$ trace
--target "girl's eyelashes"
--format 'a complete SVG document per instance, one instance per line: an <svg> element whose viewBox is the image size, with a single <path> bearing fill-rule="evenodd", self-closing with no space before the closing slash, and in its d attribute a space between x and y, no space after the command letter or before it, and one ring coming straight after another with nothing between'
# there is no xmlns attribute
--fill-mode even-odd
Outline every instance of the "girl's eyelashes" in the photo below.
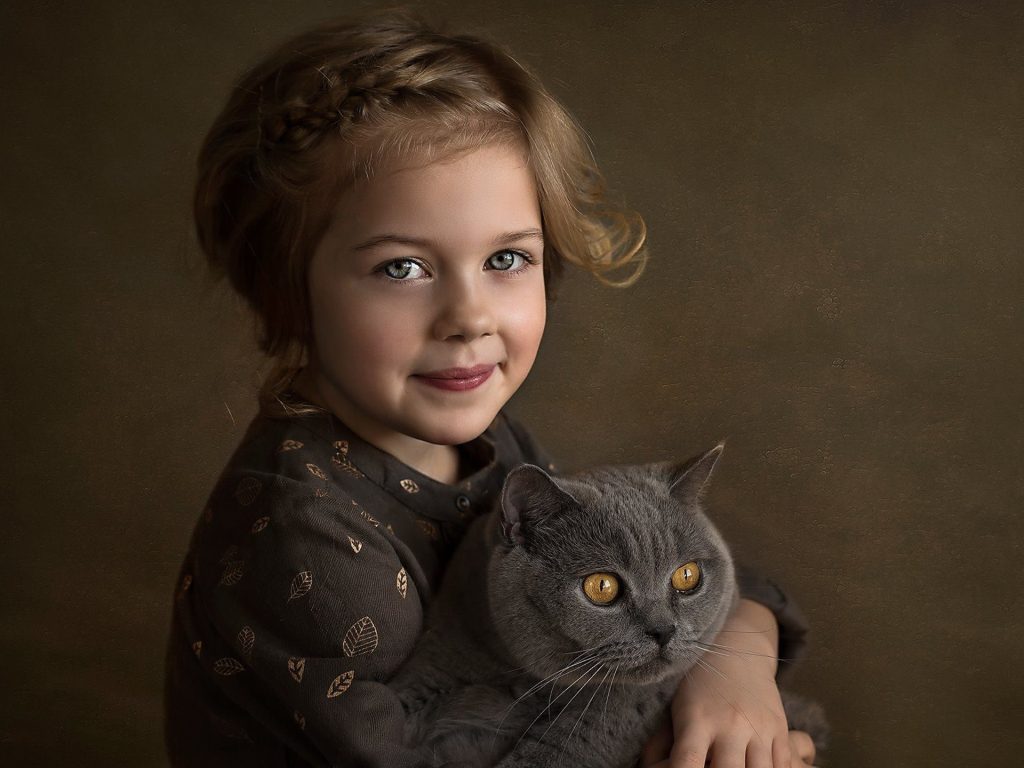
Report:
<svg viewBox="0 0 1024 768"><path fill-rule="evenodd" d="M514 272L520 271L528 266L536 263L536 259L526 252L505 249L494 254L488 258L486 263L488 268L499 271Z"/></svg>
<svg viewBox="0 0 1024 768"><path fill-rule="evenodd" d="M387 277L396 280L405 280L423 277L427 274L423 266L419 263L410 259L396 259L380 266L378 270Z"/></svg>
<svg viewBox="0 0 1024 768"><path fill-rule="evenodd" d="M431 276L424 264L416 260L407 258L390 260L376 267L374 271L389 279L396 281L409 281ZM487 258L484 265L484 269L508 273L517 273L538 262L530 253L509 249L496 252Z"/></svg>

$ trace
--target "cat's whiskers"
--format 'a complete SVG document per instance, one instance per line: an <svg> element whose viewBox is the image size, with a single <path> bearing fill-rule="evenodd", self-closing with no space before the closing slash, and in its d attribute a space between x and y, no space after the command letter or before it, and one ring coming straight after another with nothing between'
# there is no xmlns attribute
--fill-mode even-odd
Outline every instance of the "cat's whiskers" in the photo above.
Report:
<svg viewBox="0 0 1024 768"><path fill-rule="evenodd" d="M568 691L581 679L593 670L596 672L603 666L604 662L598 662L590 667L571 684L561 691L533 720L524 730L517 740L510 751L514 751L524 737L544 714L549 710L552 705ZM545 732L545 735L550 728L558 718L558 716L554 719ZM586 684L582 685L579 690L582 691ZM566 707L571 703L572 699L566 703ZM579 691L572 698L578 695ZM541 740L544 740L542 735ZM565 707L561 710L564 711Z"/></svg>
<svg viewBox="0 0 1024 768"><path fill-rule="evenodd" d="M554 690L554 682L560 677L568 673L582 665L595 661L596 657L592 657L594 656L574 661L558 670L536 683L507 707L496 729L495 738L496 739L501 730L502 725L512 711L521 701L539 690L550 681ZM551 704L550 698L548 706L552 705Z"/></svg>
<svg viewBox="0 0 1024 768"><path fill-rule="evenodd" d="M565 747L568 743L576 729L580 724L585 714L599 691L601 686L609 676L612 668L607 668L604 676L595 688L594 692L577 719L569 733L563 741L560 753L564 751Z"/></svg>
<svg viewBox="0 0 1024 768"><path fill-rule="evenodd" d="M608 691L606 695L606 699L603 710L602 715L602 725L607 713L607 707L609 702L610 696L611 691L614 684L615 677L618 670L619 664L616 665L613 671L611 680L608 687Z"/></svg>
<svg viewBox="0 0 1024 768"><path fill-rule="evenodd" d="M696 645L703 647L705 650L709 650L708 646L730 652L723 655L736 655L753 656L765 658L776 659L779 661L792 661L792 659L784 658L778 658L774 655L755 652L731 646L714 643L709 643L701 641L694 641Z"/></svg>
<svg viewBox="0 0 1024 768"><path fill-rule="evenodd" d="M585 672L581 677L577 679L577 681L589 673L590 675L584 683L580 685L579 689L565 704L548 726L544 733L539 740L542 743L547 734L555 724L563 713L567 710L572 703L593 679L601 670L604 666L604 662L600 662L594 669L592 666L593 672ZM563 691L555 700L557 701L565 691ZM546 710L549 708L545 708L545 712ZM565 690L569 690L568 688ZM563 746L564 749L564 743Z"/></svg>

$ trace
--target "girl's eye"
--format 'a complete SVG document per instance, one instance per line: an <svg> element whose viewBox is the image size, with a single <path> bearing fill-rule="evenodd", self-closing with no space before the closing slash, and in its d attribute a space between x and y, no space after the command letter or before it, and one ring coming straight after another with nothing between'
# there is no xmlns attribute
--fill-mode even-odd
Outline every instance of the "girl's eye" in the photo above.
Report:
<svg viewBox="0 0 1024 768"><path fill-rule="evenodd" d="M600 572L589 575L584 579L582 588L587 598L593 603L600 605L608 604L615 600L619 591L619 583L617 578L614 574Z"/></svg>
<svg viewBox="0 0 1024 768"><path fill-rule="evenodd" d="M508 250L504 250L490 256L487 261L487 264L490 269L501 271L516 271L532 261L528 255L517 251Z"/></svg>
<svg viewBox="0 0 1024 768"><path fill-rule="evenodd" d="M691 592L699 586L701 577L701 571L699 565L695 562L691 561L676 569L672 574L671 581L673 588L681 592Z"/></svg>
<svg viewBox="0 0 1024 768"><path fill-rule="evenodd" d="M415 261L407 259L399 259L388 263L382 266L381 271L388 277L397 280L402 280L421 277L425 273L423 267Z"/></svg>

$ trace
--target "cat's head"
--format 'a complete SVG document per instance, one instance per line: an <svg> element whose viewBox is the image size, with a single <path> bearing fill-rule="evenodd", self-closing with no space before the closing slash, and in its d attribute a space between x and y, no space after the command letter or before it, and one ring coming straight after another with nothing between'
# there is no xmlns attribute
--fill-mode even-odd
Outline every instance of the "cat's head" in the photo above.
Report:
<svg viewBox="0 0 1024 768"><path fill-rule="evenodd" d="M493 555L489 570L489 597L502 639L522 665L538 676L549 676L566 667L571 679L597 669L597 681L614 670L616 681L653 682L688 669L704 651L699 644L713 641L737 598L733 562L721 536L700 509L700 495L724 446L720 445L705 454L682 464L665 463L595 469L556 479L531 464L516 468L507 478L500 501L505 544Z"/></svg>

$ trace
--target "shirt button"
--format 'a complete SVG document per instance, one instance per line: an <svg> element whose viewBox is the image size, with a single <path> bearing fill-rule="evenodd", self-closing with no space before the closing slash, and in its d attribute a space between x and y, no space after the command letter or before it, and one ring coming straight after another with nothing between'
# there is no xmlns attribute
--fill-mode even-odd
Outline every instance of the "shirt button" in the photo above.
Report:
<svg viewBox="0 0 1024 768"><path fill-rule="evenodd" d="M472 505L470 499L464 495L459 495L455 501L456 507L463 516L470 511Z"/></svg>

